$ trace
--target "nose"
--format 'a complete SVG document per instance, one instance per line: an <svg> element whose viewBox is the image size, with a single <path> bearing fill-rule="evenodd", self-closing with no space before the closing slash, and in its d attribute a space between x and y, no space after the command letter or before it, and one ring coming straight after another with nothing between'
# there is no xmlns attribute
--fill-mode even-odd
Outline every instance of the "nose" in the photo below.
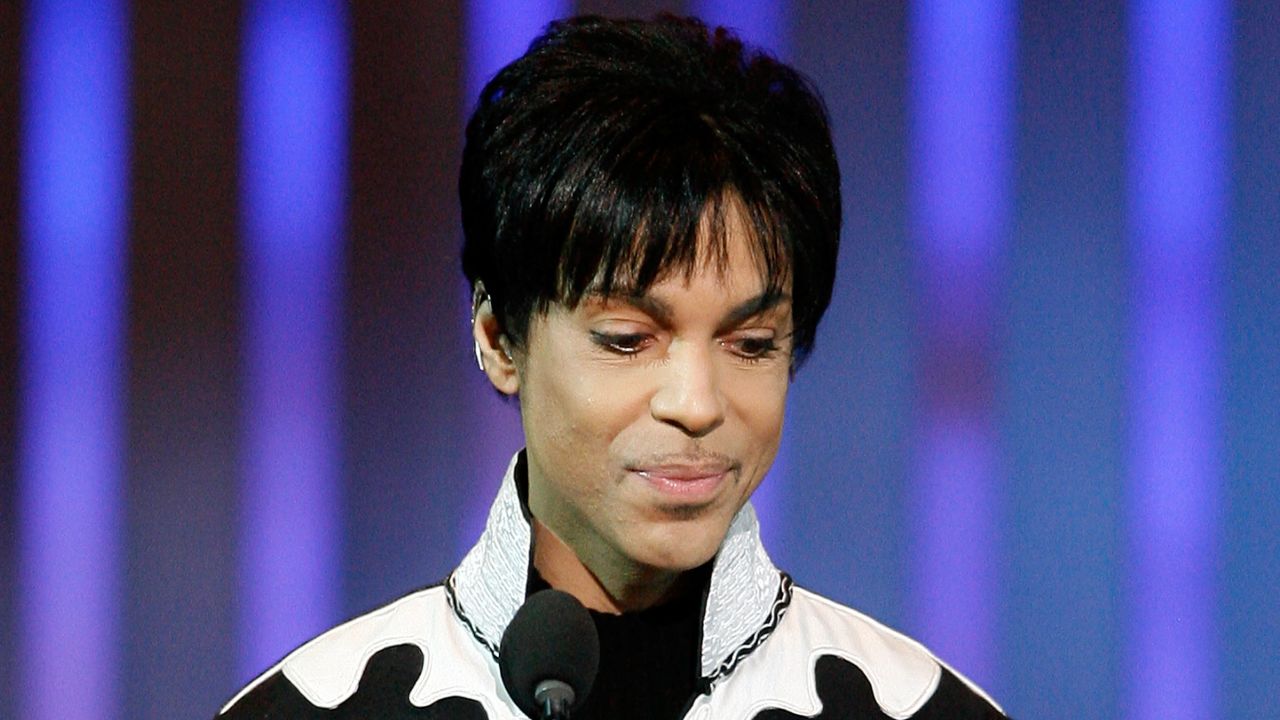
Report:
<svg viewBox="0 0 1280 720"><path fill-rule="evenodd" d="M696 438L703 437L721 425L725 418L725 405L712 350L692 344L672 348L663 371L662 381L650 400L651 415L659 421L680 428L685 434Z"/></svg>

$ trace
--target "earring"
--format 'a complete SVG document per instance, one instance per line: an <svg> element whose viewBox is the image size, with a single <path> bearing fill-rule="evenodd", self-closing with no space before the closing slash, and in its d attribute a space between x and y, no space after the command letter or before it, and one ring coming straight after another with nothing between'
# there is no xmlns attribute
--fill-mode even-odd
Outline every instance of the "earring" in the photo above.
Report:
<svg viewBox="0 0 1280 720"><path fill-rule="evenodd" d="M488 299L488 295L481 281L477 281L474 285L471 312L471 325L473 330L480 306ZM485 370L482 353L478 340L473 340L473 344L474 352L478 368L483 372Z"/></svg>

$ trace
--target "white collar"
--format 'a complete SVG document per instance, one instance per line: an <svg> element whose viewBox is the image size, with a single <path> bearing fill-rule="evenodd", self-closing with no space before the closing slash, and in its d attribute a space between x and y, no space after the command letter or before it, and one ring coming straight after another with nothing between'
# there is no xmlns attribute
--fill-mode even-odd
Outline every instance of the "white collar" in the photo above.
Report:
<svg viewBox="0 0 1280 720"><path fill-rule="evenodd" d="M773 631L791 600L791 580L774 566L760 542L758 521L749 502L734 517L715 559L702 624L701 671L704 682L714 682L726 675ZM457 616L495 657L504 630L525 599L530 563L531 529L520 502L514 476L520 457L519 452L511 461L481 537L447 581L450 602Z"/></svg>

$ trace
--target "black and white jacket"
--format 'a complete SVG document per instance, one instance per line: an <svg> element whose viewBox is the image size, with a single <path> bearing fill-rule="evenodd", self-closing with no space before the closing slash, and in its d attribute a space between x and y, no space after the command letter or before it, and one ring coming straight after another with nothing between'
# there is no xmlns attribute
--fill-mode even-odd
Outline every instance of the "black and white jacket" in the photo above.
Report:
<svg viewBox="0 0 1280 720"><path fill-rule="evenodd" d="M755 515L749 504L735 518L715 560L702 620L700 692L684 716L689 720L781 720L785 718L859 719L881 718L1003 718L999 708L980 689L950 669L918 643L852 610L796 586L772 564L760 541ZM524 717L504 689L495 657L504 628L524 601L530 564L531 531L516 488L513 460L480 539L443 585L420 590L328 631L298 649L246 687L223 708L218 719L269 718L355 720L364 718L514 720Z"/></svg>

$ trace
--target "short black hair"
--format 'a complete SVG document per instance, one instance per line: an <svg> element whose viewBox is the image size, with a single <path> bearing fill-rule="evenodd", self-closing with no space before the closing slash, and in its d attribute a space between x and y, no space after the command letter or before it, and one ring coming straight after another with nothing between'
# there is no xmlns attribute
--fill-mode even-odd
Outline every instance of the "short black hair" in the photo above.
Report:
<svg viewBox="0 0 1280 720"><path fill-rule="evenodd" d="M524 55L505 67L486 85L467 127L459 185L464 235L463 271L472 284L483 282L502 330L517 348L525 342L531 316L558 302L573 308L588 293L639 293L674 272L692 273L700 257L725 261L724 214L731 205L744 211L767 292L780 293L790 287L793 321L793 366L797 367L812 347L817 324L829 303L834 280L841 222L840 180L826 110L816 89L796 71L720 28L711 30L699 20L663 14L651 21L584 16L551 23ZM699 255L699 229L705 227L707 247Z"/></svg>

